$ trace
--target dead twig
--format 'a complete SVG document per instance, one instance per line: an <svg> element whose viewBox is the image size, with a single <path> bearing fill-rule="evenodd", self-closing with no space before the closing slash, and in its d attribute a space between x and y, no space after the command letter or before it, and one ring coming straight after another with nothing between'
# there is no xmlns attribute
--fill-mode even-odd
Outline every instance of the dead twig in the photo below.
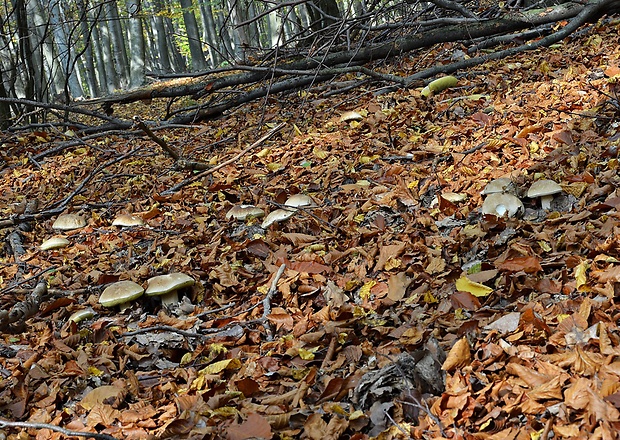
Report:
<svg viewBox="0 0 620 440"><path fill-rule="evenodd" d="M9 421L0 419L0 427L36 429L48 429L62 434L68 437L76 437L93 438L99 440L118 440L117 438L106 434L84 432L78 431L68 430L55 425L44 423L16 422Z"/></svg>
<svg viewBox="0 0 620 440"><path fill-rule="evenodd" d="M260 321L265 329L267 334L267 340L272 342L273 338L273 332L270 325L267 317L271 312L271 300L273 296L277 290L277 285L279 280L286 269L286 265L282 264L279 268L277 272L265 297L262 302L263 306L263 314Z"/></svg>

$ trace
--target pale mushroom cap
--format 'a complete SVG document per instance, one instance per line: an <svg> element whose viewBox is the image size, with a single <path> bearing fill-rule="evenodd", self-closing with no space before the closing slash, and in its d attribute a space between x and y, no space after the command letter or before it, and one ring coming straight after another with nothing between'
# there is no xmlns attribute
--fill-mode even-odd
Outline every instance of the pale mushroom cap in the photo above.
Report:
<svg viewBox="0 0 620 440"><path fill-rule="evenodd" d="M281 222L286 220L293 216L297 212L294 210L277 209L271 212L264 220L261 225L261 228L265 229L274 223Z"/></svg>
<svg viewBox="0 0 620 440"><path fill-rule="evenodd" d="M533 198L551 195L556 194L562 192L562 187L554 181L547 179L542 179L544 180L539 180L533 183L528 191L527 195L529 198Z"/></svg>
<svg viewBox="0 0 620 440"><path fill-rule="evenodd" d="M315 204L313 200L310 196L303 194L296 194L291 196L286 200L285 205L292 207L299 207L312 206Z"/></svg>
<svg viewBox="0 0 620 440"><path fill-rule="evenodd" d="M53 237L41 243L40 248L42 250L50 250L62 248L67 246L71 243L66 238L60 237Z"/></svg>
<svg viewBox="0 0 620 440"><path fill-rule="evenodd" d="M144 293L144 289L138 284L132 281L120 281L110 285L104 290L99 299L99 303L106 307L111 307L137 299Z"/></svg>
<svg viewBox="0 0 620 440"><path fill-rule="evenodd" d="M51 227L54 229L59 230L69 230L78 229L84 227L87 223L84 218L77 214L60 214Z"/></svg>
<svg viewBox="0 0 620 440"><path fill-rule="evenodd" d="M264 216L265 212L261 209L252 205L238 205L233 207L228 211L226 215L226 219L234 218L238 220L245 220L250 217L259 218Z"/></svg>
<svg viewBox="0 0 620 440"><path fill-rule="evenodd" d="M513 181L509 178L504 177L496 179L489 182L481 192L482 195L488 195L496 193L511 192L511 187L514 187Z"/></svg>
<svg viewBox="0 0 620 440"><path fill-rule="evenodd" d="M129 214L120 214L113 220L112 225L115 226L125 227L140 226L144 225L143 219L137 216Z"/></svg>
<svg viewBox="0 0 620 440"><path fill-rule="evenodd" d="M88 319L92 318L94 316L94 312L92 308L85 308L87 309L80 310L73 313L69 318L69 320L74 322L77 323L82 321Z"/></svg>
<svg viewBox="0 0 620 440"><path fill-rule="evenodd" d="M488 196L483 203L482 208L482 213L495 215L501 217L505 215L509 217L514 217L520 215L524 210L524 204L516 196L506 193L495 193Z"/></svg>
<svg viewBox="0 0 620 440"><path fill-rule="evenodd" d="M192 286L195 284L195 280L187 274L181 273L171 273L173 274L162 275L151 278L147 281L148 285L145 293L149 296L156 296L165 294L182 288Z"/></svg>

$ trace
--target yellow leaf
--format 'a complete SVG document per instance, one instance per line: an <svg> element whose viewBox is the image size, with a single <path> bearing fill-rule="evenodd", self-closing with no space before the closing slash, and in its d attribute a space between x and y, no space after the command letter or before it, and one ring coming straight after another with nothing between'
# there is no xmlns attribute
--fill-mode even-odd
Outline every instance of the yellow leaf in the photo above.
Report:
<svg viewBox="0 0 620 440"><path fill-rule="evenodd" d="M313 150L313 155L319 159L324 159L328 156L328 152L317 147L316 146Z"/></svg>
<svg viewBox="0 0 620 440"><path fill-rule="evenodd" d="M401 260L397 258L392 258L392 257L388 259L384 265L384 270L388 271L392 269L399 268L401 265Z"/></svg>
<svg viewBox="0 0 620 440"><path fill-rule="evenodd" d="M204 375L212 375L217 374L227 369L237 369L241 367L241 362L237 358L233 359L228 359L216 362L208 366L201 370L200 370L199 374Z"/></svg>
<svg viewBox="0 0 620 440"><path fill-rule="evenodd" d="M270 171L274 172L277 171L282 168L282 165L279 163L269 163L268 165L267 163L267 167Z"/></svg>
<svg viewBox="0 0 620 440"><path fill-rule="evenodd" d="M264 148L255 155L259 158L263 158L267 156L271 151L270 148Z"/></svg>
<svg viewBox="0 0 620 440"><path fill-rule="evenodd" d="M463 274L456 282L456 286L457 290L461 291L468 292L477 297L484 297L488 295L493 292L493 289L482 284L474 282L470 280Z"/></svg>
<svg viewBox="0 0 620 440"><path fill-rule="evenodd" d="M427 291L424 295L424 302L428 304L438 303L439 302L430 291Z"/></svg>
<svg viewBox="0 0 620 440"><path fill-rule="evenodd" d="M370 290L376 285L376 281L372 280L367 282L361 287L359 291L359 295L362 300L367 300L370 296Z"/></svg>
<svg viewBox="0 0 620 440"><path fill-rule="evenodd" d="M546 252L550 252L552 249L549 244L546 241L540 240L539 239L538 243L542 250Z"/></svg>
<svg viewBox="0 0 620 440"><path fill-rule="evenodd" d="M576 286L579 291L581 288L587 284L587 275L586 273L590 266L588 262L584 259L575 269L575 274Z"/></svg>
<svg viewBox="0 0 620 440"><path fill-rule="evenodd" d="M293 124L294 131L295 131L297 135L302 136L303 133L301 131L296 124Z"/></svg>
<svg viewBox="0 0 620 440"><path fill-rule="evenodd" d="M313 351L302 348L301 348L298 350L298 354L301 359L306 360L314 360L315 356L315 353L314 355Z"/></svg>

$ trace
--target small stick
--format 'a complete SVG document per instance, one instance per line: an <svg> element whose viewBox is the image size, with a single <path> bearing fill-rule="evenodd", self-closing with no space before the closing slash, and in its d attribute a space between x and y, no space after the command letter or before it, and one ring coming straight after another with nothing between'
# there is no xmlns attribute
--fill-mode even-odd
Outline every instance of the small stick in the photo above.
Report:
<svg viewBox="0 0 620 440"><path fill-rule="evenodd" d="M68 437L72 437L73 436L78 437L93 438L99 440L119 440L112 436L105 434L76 431L68 430L55 425L44 423L17 422L13 422L0 419L0 427L36 429L49 429L56 432L59 432Z"/></svg>
<svg viewBox="0 0 620 440"><path fill-rule="evenodd" d="M284 272L286 265L282 264L279 268L265 297L262 302L264 308L262 317L261 321L267 333L267 337L268 341L273 340L273 333L268 320L267 317L271 312L271 300L277 289L277 285L279 280Z"/></svg>

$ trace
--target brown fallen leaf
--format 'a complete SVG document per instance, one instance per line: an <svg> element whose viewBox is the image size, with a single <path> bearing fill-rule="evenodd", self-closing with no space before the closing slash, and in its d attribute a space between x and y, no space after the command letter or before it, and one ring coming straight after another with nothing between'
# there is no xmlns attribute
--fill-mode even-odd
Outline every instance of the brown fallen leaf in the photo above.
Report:
<svg viewBox="0 0 620 440"><path fill-rule="evenodd" d="M456 342L449 352L445 361L442 366L442 370L447 371L452 371L458 368L462 368L470 364L471 360L471 356L469 343L466 338L462 338Z"/></svg>

